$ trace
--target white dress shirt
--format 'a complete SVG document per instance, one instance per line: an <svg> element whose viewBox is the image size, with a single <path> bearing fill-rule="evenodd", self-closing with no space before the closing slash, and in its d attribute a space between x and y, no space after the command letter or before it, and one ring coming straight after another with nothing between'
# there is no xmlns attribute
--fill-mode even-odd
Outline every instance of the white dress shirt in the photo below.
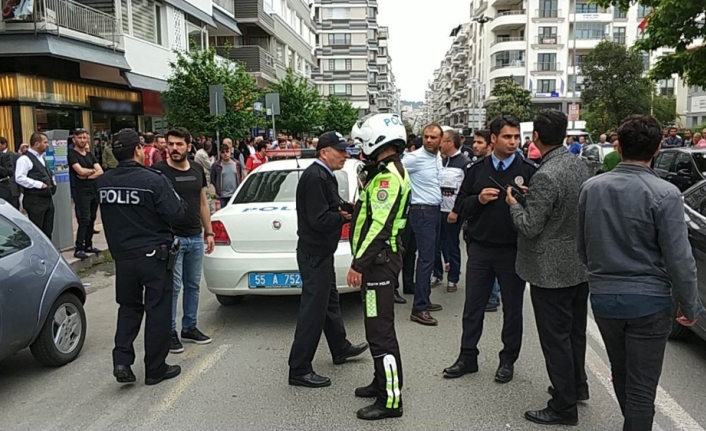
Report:
<svg viewBox="0 0 706 431"><path fill-rule="evenodd" d="M15 170L15 180L17 184L25 188L32 189L42 189L44 183L27 177L27 175L33 167L33 163L27 155L24 155L17 159ZM43 166L47 166L43 156L31 148L29 148L28 152L32 153L39 161Z"/></svg>
<svg viewBox="0 0 706 431"><path fill-rule="evenodd" d="M422 147L412 152L408 153L400 160L410 176L411 188L411 204L416 205L441 205L442 201L441 185L442 175L442 163L440 154L434 155Z"/></svg>

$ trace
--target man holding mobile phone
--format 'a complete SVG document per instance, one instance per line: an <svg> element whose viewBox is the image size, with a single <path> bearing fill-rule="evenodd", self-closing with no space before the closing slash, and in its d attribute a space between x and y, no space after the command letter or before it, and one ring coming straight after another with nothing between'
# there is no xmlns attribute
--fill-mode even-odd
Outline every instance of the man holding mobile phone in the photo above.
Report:
<svg viewBox="0 0 706 431"><path fill-rule="evenodd" d="M297 325L289 359L289 385L317 388L331 385L331 380L314 372L311 364L323 330L335 364L344 364L347 359L360 355L368 349L368 343L352 345L347 339L339 302L334 265L334 254L338 247L343 225L350 222L353 213L341 208L341 198L338 193L338 183L333 172L342 169L348 157L347 149L349 145L341 135L335 132L329 132L321 135L316 150L318 159L301 174L296 193L296 203L298 230L297 261L303 285Z"/></svg>

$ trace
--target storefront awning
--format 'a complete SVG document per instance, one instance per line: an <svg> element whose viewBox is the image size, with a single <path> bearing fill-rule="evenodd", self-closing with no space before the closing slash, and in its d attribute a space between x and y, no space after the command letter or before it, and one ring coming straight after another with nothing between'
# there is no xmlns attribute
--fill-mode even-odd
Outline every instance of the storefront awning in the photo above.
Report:
<svg viewBox="0 0 706 431"><path fill-rule="evenodd" d="M239 35L243 35L239 28L235 19L229 16L216 8L213 9L214 14L213 17L216 23L226 28Z"/></svg>
<svg viewBox="0 0 706 431"><path fill-rule="evenodd" d="M149 90L159 92L163 92L168 89L168 85L166 81L130 72L124 72L123 75L129 86L134 89Z"/></svg>
<svg viewBox="0 0 706 431"><path fill-rule="evenodd" d="M200 20L213 28L217 27L211 15L197 8L184 0L165 0L165 3L169 4L174 7Z"/></svg>
<svg viewBox="0 0 706 431"><path fill-rule="evenodd" d="M115 68L122 70L130 70L131 68L124 56L123 52L80 41L66 37L59 37L48 34L3 34L0 46L0 57L21 56L36 56L43 55L64 58L70 60L87 62Z"/></svg>

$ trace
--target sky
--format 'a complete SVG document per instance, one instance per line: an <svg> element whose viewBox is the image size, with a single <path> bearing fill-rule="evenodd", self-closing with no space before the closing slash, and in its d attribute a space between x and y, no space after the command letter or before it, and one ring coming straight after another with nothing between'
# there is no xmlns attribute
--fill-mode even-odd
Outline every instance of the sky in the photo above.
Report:
<svg viewBox="0 0 706 431"><path fill-rule="evenodd" d="M392 58L392 69L396 78L397 86L401 91L401 100L414 101L424 101L424 95L429 83L433 78L433 71L438 67L446 52L450 47L453 39L449 36L453 28L470 20L470 0L378 0L378 25L389 27L389 53Z"/></svg>

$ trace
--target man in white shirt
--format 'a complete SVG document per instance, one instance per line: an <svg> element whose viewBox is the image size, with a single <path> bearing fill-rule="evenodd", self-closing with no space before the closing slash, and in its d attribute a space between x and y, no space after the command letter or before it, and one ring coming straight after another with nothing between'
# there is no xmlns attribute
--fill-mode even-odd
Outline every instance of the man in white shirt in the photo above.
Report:
<svg viewBox="0 0 706 431"><path fill-rule="evenodd" d="M424 325L431 326L437 325L438 321L430 315L429 311L441 311L442 305L430 303L431 287L431 278L434 264L437 236L439 232L440 208L442 201L441 185L442 165L439 149L443 133L441 127L437 124L433 124L426 127L423 132L423 146L413 152L407 154L402 159L402 163L409 174L412 187L410 211L408 219L416 240L418 252L417 271L414 292L414 303L411 316L411 320Z"/></svg>
<svg viewBox="0 0 706 431"><path fill-rule="evenodd" d="M29 219L44 232L47 237L52 238L55 211L52 197L56 191L56 183L53 173L46 165L44 154L48 146L48 138L44 133L34 132L30 139L30 147L25 155L21 156L17 161L15 172L15 182L24 189L23 207L27 213Z"/></svg>

